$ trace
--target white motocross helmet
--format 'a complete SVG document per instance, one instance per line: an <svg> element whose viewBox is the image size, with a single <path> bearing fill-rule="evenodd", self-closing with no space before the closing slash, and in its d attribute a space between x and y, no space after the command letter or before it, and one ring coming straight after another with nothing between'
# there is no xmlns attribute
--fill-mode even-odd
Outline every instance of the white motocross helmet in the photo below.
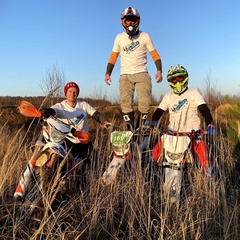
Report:
<svg viewBox="0 0 240 240"><path fill-rule="evenodd" d="M133 35L137 33L139 29L140 19L140 15L138 11L135 8L129 7L122 12L121 17L122 26L123 26L125 32L129 35L130 39L131 39ZM130 24L125 21L130 20L131 22Z"/></svg>

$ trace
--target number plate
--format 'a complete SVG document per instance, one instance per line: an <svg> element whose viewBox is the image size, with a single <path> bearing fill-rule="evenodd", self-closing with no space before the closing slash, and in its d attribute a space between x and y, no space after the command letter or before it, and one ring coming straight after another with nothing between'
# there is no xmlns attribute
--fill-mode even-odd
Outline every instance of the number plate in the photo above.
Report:
<svg viewBox="0 0 240 240"><path fill-rule="evenodd" d="M117 132L113 132L111 135L111 140L112 144L125 144L129 142L133 134L131 131L121 131L123 132L115 131Z"/></svg>

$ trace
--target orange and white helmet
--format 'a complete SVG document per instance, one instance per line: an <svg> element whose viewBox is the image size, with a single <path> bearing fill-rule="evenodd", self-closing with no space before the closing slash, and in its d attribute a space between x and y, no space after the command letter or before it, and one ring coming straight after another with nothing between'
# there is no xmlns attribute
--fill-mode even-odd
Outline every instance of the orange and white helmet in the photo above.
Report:
<svg viewBox="0 0 240 240"><path fill-rule="evenodd" d="M122 27L123 25L125 32L129 35L130 39L139 29L140 19L140 15L138 11L135 8L129 7L122 12L121 17ZM131 22L130 24L126 22L126 20L130 20Z"/></svg>

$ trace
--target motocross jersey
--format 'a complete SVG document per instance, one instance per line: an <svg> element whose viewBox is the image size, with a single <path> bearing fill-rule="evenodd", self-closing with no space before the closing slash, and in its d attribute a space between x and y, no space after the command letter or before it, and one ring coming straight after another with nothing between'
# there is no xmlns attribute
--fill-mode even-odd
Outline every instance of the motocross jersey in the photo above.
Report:
<svg viewBox="0 0 240 240"><path fill-rule="evenodd" d="M86 102L78 100L75 107L73 107L69 106L66 102L66 100L65 100L60 103L54 104L51 108L55 109L56 115L57 117L64 122L73 126L76 130L89 132L88 131L88 113L91 117L96 111L96 109L95 109L90 105Z"/></svg>
<svg viewBox="0 0 240 240"><path fill-rule="evenodd" d="M179 95L175 94L172 92L167 93L163 98L161 102L158 107L159 108L165 111L169 109L169 123L168 128L171 130L182 132L189 132L194 129L195 130L201 129L200 128L200 119L198 113L198 106L204 104L205 104L205 102L203 98L199 92L195 89L187 89L183 94Z"/></svg>
<svg viewBox="0 0 240 240"><path fill-rule="evenodd" d="M147 33L140 31L139 30L139 34L133 36L133 37L130 41L129 36L126 32L125 32L118 34L115 39L112 51L120 53L121 57L121 64L120 75L125 74L132 74L144 72L148 72L147 67L147 51L151 52L151 51L155 50L155 48L150 37Z"/></svg>

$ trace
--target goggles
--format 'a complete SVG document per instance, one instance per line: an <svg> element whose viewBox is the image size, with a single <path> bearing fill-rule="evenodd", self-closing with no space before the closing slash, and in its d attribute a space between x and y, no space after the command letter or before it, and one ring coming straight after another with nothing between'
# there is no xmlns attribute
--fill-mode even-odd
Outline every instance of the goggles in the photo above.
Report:
<svg viewBox="0 0 240 240"><path fill-rule="evenodd" d="M129 25L134 26L139 22L139 19L134 17L125 17L123 20L126 26L131 26Z"/></svg>
<svg viewBox="0 0 240 240"><path fill-rule="evenodd" d="M179 76L174 78L170 81L175 84L175 83L180 82L180 83L183 82L184 78L185 77Z"/></svg>

